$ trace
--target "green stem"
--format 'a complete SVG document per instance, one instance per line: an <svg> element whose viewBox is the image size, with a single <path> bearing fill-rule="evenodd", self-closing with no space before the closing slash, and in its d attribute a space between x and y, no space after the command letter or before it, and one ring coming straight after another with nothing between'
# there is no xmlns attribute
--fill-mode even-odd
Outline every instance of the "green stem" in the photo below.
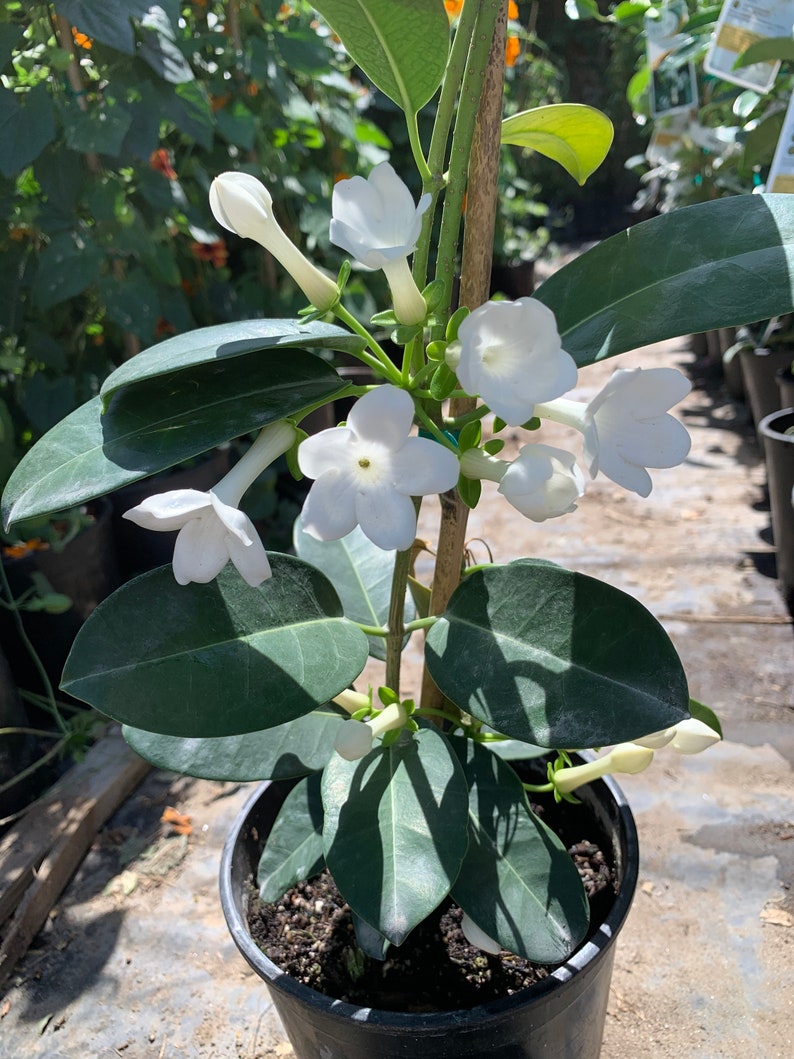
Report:
<svg viewBox="0 0 794 1059"><path fill-rule="evenodd" d="M352 354L370 366L377 372L384 374L396 385L402 386L402 375L387 354L372 336L345 307L338 303L333 309L334 314L353 331L365 339L369 347L375 355L374 357L362 350Z"/></svg>
<svg viewBox="0 0 794 1059"><path fill-rule="evenodd" d="M409 633L432 627L438 620L438 616L435 615L424 618L416 619L404 625L404 632Z"/></svg>
<svg viewBox="0 0 794 1059"><path fill-rule="evenodd" d="M526 783L522 784L524 790L530 793L543 793L552 792L554 789L554 784L549 782L541 785L530 784Z"/></svg>
<svg viewBox="0 0 794 1059"><path fill-rule="evenodd" d="M435 717L446 721L455 727L462 727L460 717L449 713L440 709L423 707L414 711L413 716Z"/></svg>
<svg viewBox="0 0 794 1059"><path fill-rule="evenodd" d="M53 732L27 727L6 727L0 729L0 736L9 735L30 735L46 738L62 739L59 734Z"/></svg>
<svg viewBox="0 0 794 1059"><path fill-rule="evenodd" d="M68 735L69 729L58 708L51 681L39 656L27 635L19 610L15 603L7 578L4 566L0 561L0 579L5 597L11 602L14 618L18 633L38 673L43 685L48 709L54 718L59 729L64 735Z"/></svg>
<svg viewBox="0 0 794 1059"><path fill-rule="evenodd" d="M470 411L462 415L446 418L444 420L444 426L446 429L455 430L461 429L470 422L476 421L481 419L488 414L488 410L487 406L481 405ZM454 393L453 396L464 396L463 391Z"/></svg>
<svg viewBox="0 0 794 1059"><path fill-rule="evenodd" d="M456 266L458 242L462 218L463 199L466 188L472 141L496 22L502 7L502 0L482 0L479 5L470 5L477 8L477 20L466 65L454 129L437 256L436 277L444 282L444 293L437 316L438 321L431 335L434 340L442 337L451 307L452 288Z"/></svg>
<svg viewBox="0 0 794 1059"><path fill-rule="evenodd" d="M380 626L372 626L354 622L361 630L365 635L386 638L389 633L388 627Z"/></svg>
<svg viewBox="0 0 794 1059"><path fill-rule="evenodd" d="M0 786L0 795L17 784L40 768L59 753L66 743L66 738L61 738L58 743L38 759L31 765L17 774L11 779Z"/></svg>
<svg viewBox="0 0 794 1059"><path fill-rule="evenodd" d="M418 402L415 402L415 410L416 416L421 422L424 428L441 444L459 456L459 451L456 445L448 438L427 413Z"/></svg>
<svg viewBox="0 0 794 1059"><path fill-rule="evenodd" d="M388 621L388 634L386 638L386 664L385 683L398 697L400 693L400 677L403 643L405 635L404 616L405 601L409 575L412 563L412 548L396 552L392 582ZM419 500L414 500L418 509Z"/></svg>
<svg viewBox="0 0 794 1059"><path fill-rule="evenodd" d="M432 180L432 174L424 155L419 136L417 114L410 115L406 111L405 116L410 145L416 165L422 178L423 184L426 184Z"/></svg>

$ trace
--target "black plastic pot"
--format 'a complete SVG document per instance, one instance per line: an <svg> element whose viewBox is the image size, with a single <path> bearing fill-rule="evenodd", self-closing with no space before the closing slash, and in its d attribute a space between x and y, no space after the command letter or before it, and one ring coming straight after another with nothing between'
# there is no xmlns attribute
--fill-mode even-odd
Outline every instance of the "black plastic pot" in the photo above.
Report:
<svg viewBox="0 0 794 1059"><path fill-rule="evenodd" d="M792 365L789 365L777 371L776 376L777 384L780 398L779 403L780 408L787 408L794 407L794 371L792 371Z"/></svg>
<svg viewBox="0 0 794 1059"><path fill-rule="evenodd" d="M786 433L794 428L794 406L771 414L764 418L759 425L759 431L764 441L771 512L776 555L778 582L789 609L794 615L794 507L792 503L792 492L794 488L794 433Z"/></svg>
<svg viewBox="0 0 794 1059"><path fill-rule="evenodd" d="M790 367L792 359L792 349L777 348L773 350L761 348L755 349L742 349L740 355L745 387L749 401L756 430L760 432L760 424L761 420L781 407L776 375L781 368Z"/></svg>
<svg viewBox="0 0 794 1059"><path fill-rule="evenodd" d="M246 922L247 899L264 841L291 784L266 783L256 791L243 810L225 846L221 867L220 888L222 905L232 937L248 963L266 983L298 1059L599 1059L614 957L614 943L628 913L637 881L638 851L636 827L621 788L607 778L576 792L592 811L600 828L610 837L621 886L613 906L596 932L570 959L539 984L504 999L470 1009L436 1014L407 1014L355 1006L327 997L298 983L273 963L252 940Z"/></svg>

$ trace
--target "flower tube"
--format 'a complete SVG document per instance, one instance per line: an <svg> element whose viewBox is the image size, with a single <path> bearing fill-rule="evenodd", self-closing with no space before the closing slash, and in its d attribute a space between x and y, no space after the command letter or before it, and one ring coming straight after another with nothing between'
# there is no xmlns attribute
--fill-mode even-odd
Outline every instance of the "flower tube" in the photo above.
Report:
<svg viewBox="0 0 794 1059"><path fill-rule="evenodd" d="M387 161L374 167L367 179L359 176L340 181L335 185L332 198L332 218L330 226L330 239L367 269L383 269L392 294L395 315L403 325L419 324L427 316L427 306L411 274L407 259L414 250L421 230L422 217L432 201L428 192L415 204L408 188Z"/></svg>
<svg viewBox="0 0 794 1059"><path fill-rule="evenodd" d="M526 297L513 302L490 301L476 309L461 322L458 331L459 347L453 348L447 362L457 375L462 387L472 396L479 395L492 411L509 425L521 425L533 417L535 405L558 397L576 385L578 370L573 359L562 347L554 313L537 299Z"/></svg>
<svg viewBox="0 0 794 1059"><path fill-rule="evenodd" d="M167 532L178 530L172 565L175 578L179 584L207 583L213 580L230 560L249 586L256 587L272 575L266 551L251 521L238 507L243 494L264 469L292 446L297 435L295 428L285 420L264 428L249 449L221 481L207 492L191 489L174 490L149 497L140 504L124 513L123 517L146 529Z"/></svg>
<svg viewBox="0 0 794 1059"><path fill-rule="evenodd" d="M636 774L647 768L653 760L654 750L631 742L617 745L606 755L584 764L558 770L551 779L558 793L569 793L581 786L605 775L615 773Z"/></svg>
<svg viewBox="0 0 794 1059"><path fill-rule="evenodd" d="M686 458L691 442L686 428L666 411L690 393L691 383L675 368L617 369L602 390L587 404L562 398L535 406L535 414L572 426L583 433L585 459L592 479L600 471L617 484L644 497L650 494L653 483L646 469L674 467Z"/></svg>
<svg viewBox="0 0 794 1059"><path fill-rule="evenodd" d="M585 480L571 453L542 443L532 443L522 447L516 459L510 462L487 456L481 449L469 449L460 458L461 473L467 477L493 480L499 483L498 490L515 509L534 522L541 522L576 510L576 500L583 495Z"/></svg>
<svg viewBox="0 0 794 1059"><path fill-rule="evenodd" d="M370 720L364 722L351 719L340 726L334 744L336 752L346 760L353 761L365 756L372 748L373 741L387 732L404 726L408 718L408 714L403 704L397 702L376 713Z"/></svg>
<svg viewBox="0 0 794 1059"><path fill-rule="evenodd" d="M209 199L212 212L217 222L228 230L257 242L270 252L293 278L313 306L320 310L330 309L338 300L339 292L335 283L308 260L283 231L273 215L272 197L266 187L252 175L239 172L226 172L216 177L211 186Z"/></svg>
<svg viewBox="0 0 794 1059"><path fill-rule="evenodd" d="M302 524L306 532L320 540L336 540L348 534L358 525L371 541L384 550L405 550L412 545L416 532L416 510L411 497L447 491L457 483L459 472L458 459L454 453L433 440L410 436L414 410L413 399L403 390L385 383L356 401L345 426L326 429L304 440L297 451L300 470L315 481L305 501L302 514Z"/></svg>

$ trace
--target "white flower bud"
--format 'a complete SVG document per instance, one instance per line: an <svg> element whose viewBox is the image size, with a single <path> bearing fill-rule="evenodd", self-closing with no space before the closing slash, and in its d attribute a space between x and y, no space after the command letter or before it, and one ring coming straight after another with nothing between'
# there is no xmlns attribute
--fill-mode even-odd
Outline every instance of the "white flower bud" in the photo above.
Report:
<svg viewBox="0 0 794 1059"><path fill-rule="evenodd" d="M720 735L703 722L695 718L689 718L675 725L675 734L670 744L671 749L682 755L690 755L699 753L720 741Z"/></svg>
<svg viewBox="0 0 794 1059"><path fill-rule="evenodd" d="M503 950L499 943L488 935L464 912L461 924L461 929L467 941L473 946L483 951L492 955L497 955Z"/></svg>

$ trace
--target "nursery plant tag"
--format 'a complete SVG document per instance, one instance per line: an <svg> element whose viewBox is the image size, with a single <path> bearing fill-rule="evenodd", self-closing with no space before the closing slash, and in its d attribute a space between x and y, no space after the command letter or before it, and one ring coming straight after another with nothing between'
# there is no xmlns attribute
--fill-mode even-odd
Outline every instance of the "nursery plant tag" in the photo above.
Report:
<svg viewBox="0 0 794 1059"><path fill-rule="evenodd" d="M645 25L647 58L650 71L650 108L652 117L688 111L697 104L697 83L694 63L690 60L682 62L676 60L676 54L689 41L681 31L689 17L685 0L672 0L662 8L658 18L645 17Z"/></svg>
<svg viewBox="0 0 794 1059"><path fill-rule="evenodd" d="M770 192L783 193L794 193L794 95L792 95L786 113L767 180L765 189Z"/></svg>
<svg viewBox="0 0 794 1059"><path fill-rule="evenodd" d="M682 139L689 123L689 116L686 112L670 116L663 124L655 126L645 153L646 158L652 166L664 165L672 163L682 145Z"/></svg>
<svg viewBox="0 0 794 1059"><path fill-rule="evenodd" d="M735 70L734 66L738 58L749 46L765 39L790 37L794 23L794 0L725 0L713 37L704 61L704 68L706 72L729 82L763 93L769 91L775 81L781 61L770 61L755 63Z"/></svg>

